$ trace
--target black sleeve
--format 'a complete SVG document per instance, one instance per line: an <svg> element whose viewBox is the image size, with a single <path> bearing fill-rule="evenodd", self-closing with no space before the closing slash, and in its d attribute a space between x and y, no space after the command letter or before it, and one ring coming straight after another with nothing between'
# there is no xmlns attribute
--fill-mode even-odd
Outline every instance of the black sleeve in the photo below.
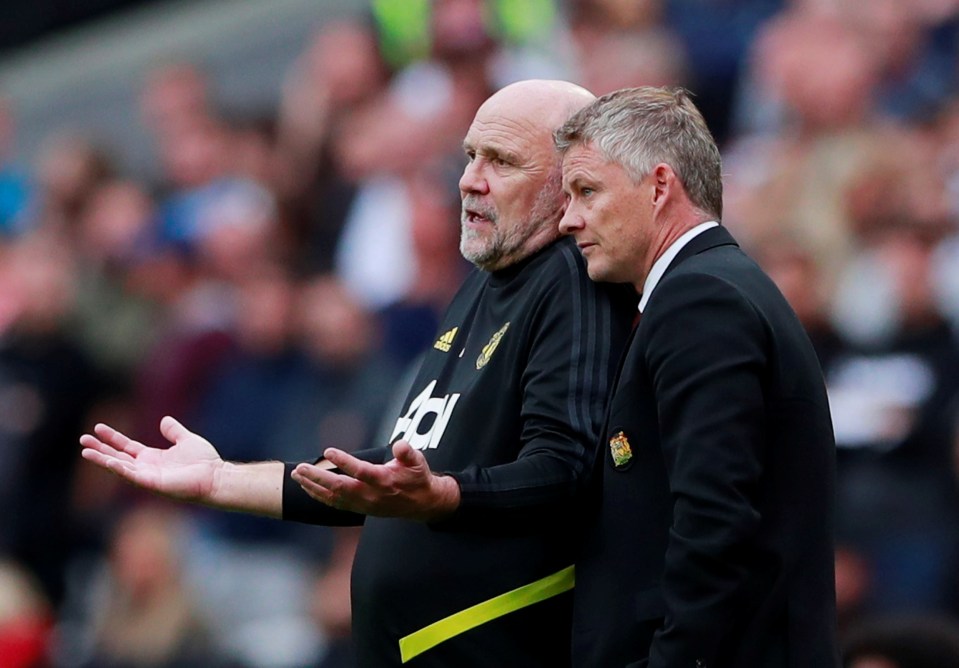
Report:
<svg viewBox="0 0 959 668"><path fill-rule="evenodd" d="M561 511L569 510L585 480L597 443L612 378L635 312L633 295L621 286L598 285L589 280L575 248L564 248L566 280L554 281L534 314L528 348L528 360L522 375L521 442L516 461L492 467L473 467L450 473L460 485L461 505L452 517L436 526L472 530L485 528L498 531L529 527L530 521L565 520Z"/></svg>
<svg viewBox="0 0 959 668"><path fill-rule="evenodd" d="M333 508L312 498L290 476L297 463L285 463L282 495L282 520L328 526L358 526L363 524L366 515ZM390 452L390 448L380 446L351 453L355 457L374 464L383 464ZM313 463L317 463L323 459L319 458Z"/></svg>
<svg viewBox="0 0 959 668"><path fill-rule="evenodd" d="M656 393L663 451L673 500L673 521L669 535L662 586L668 612L663 626L655 635L650 652L650 668L696 664L697 657L713 655L737 614L751 570L746 546L759 530L760 520L756 499L764 455L764 408L763 379L767 363L767 334L758 312L735 287L719 279L703 275L683 275L663 282L657 289L655 306L643 317L646 357Z"/></svg>

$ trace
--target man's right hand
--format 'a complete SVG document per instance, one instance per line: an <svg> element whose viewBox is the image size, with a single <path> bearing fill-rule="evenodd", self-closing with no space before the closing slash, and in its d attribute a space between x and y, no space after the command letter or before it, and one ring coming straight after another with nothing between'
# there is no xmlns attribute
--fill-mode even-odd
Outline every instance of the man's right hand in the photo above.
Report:
<svg viewBox="0 0 959 668"><path fill-rule="evenodd" d="M176 499L199 503L211 503L215 496L217 481L226 464L210 442L187 429L174 418L167 416L160 423L160 432L172 445L166 449L149 447L104 424L97 424L94 429L95 435L85 433L80 439L82 457L128 481L145 489Z"/></svg>

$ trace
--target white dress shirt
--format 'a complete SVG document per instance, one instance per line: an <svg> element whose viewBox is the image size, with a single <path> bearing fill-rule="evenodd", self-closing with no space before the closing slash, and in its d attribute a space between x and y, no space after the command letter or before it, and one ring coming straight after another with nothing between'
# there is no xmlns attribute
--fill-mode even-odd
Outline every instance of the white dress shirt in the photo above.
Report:
<svg viewBox="0 0 959 668"><path fill-rule="evenodd" d="M638 307L639 313L643 312L652 292L673 260L683 248L694 238L705 231L719 225L717 221L709 221L700 224L686 232L670 245L666 250L654 263L646 279Z"/></svg>

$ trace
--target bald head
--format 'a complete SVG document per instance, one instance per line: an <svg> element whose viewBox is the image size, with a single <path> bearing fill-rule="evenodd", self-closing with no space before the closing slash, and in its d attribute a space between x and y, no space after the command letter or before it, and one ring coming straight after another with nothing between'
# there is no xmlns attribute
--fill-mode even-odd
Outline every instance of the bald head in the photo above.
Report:
<svg viewBox="0 0 959 668"><path fill-rule="evenodd" d="M526 125L532 133L547 132L551 136L553 131L561 126L570 116L595 100L595 96L584 88L569 82L557 80L524 80L506 86L491 96L477 111L476 118L489 115L500 116L511 119L515 123Z"/></svg>
<svg viewBox="0 0 959 668"><path fill-rule="evenodd" d="M464 150L469 160L460 183L462 202L461 252L467 259L483 269L496 271L530 255L559 237L559 223L564 201L561 185L561 158L553 143L553 133L574 113L590 104L595 97L586 90L570 82L528 79L502 88L479 107L464 141Z"/></svg>

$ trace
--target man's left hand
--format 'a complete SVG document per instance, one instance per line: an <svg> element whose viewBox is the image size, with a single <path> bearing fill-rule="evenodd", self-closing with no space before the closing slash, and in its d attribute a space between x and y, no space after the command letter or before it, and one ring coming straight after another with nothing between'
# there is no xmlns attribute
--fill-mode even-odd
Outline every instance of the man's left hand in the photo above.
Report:
<svg viewBox="0 0 959 668"><path fill-rule="evenodd" d="M460 492L458 484L453 478L432 473L423 454L405 441L397 441L392 447L394 459L384 464L373 464L356 458L341 450L330 448L324 452L324 460L317 465L302 463L293 470L292 477L313 498L335 508L373 516L396 517L425 521L437 521L451 514L460 504ZM331 470L330 466L340 471Z"/></svg>

